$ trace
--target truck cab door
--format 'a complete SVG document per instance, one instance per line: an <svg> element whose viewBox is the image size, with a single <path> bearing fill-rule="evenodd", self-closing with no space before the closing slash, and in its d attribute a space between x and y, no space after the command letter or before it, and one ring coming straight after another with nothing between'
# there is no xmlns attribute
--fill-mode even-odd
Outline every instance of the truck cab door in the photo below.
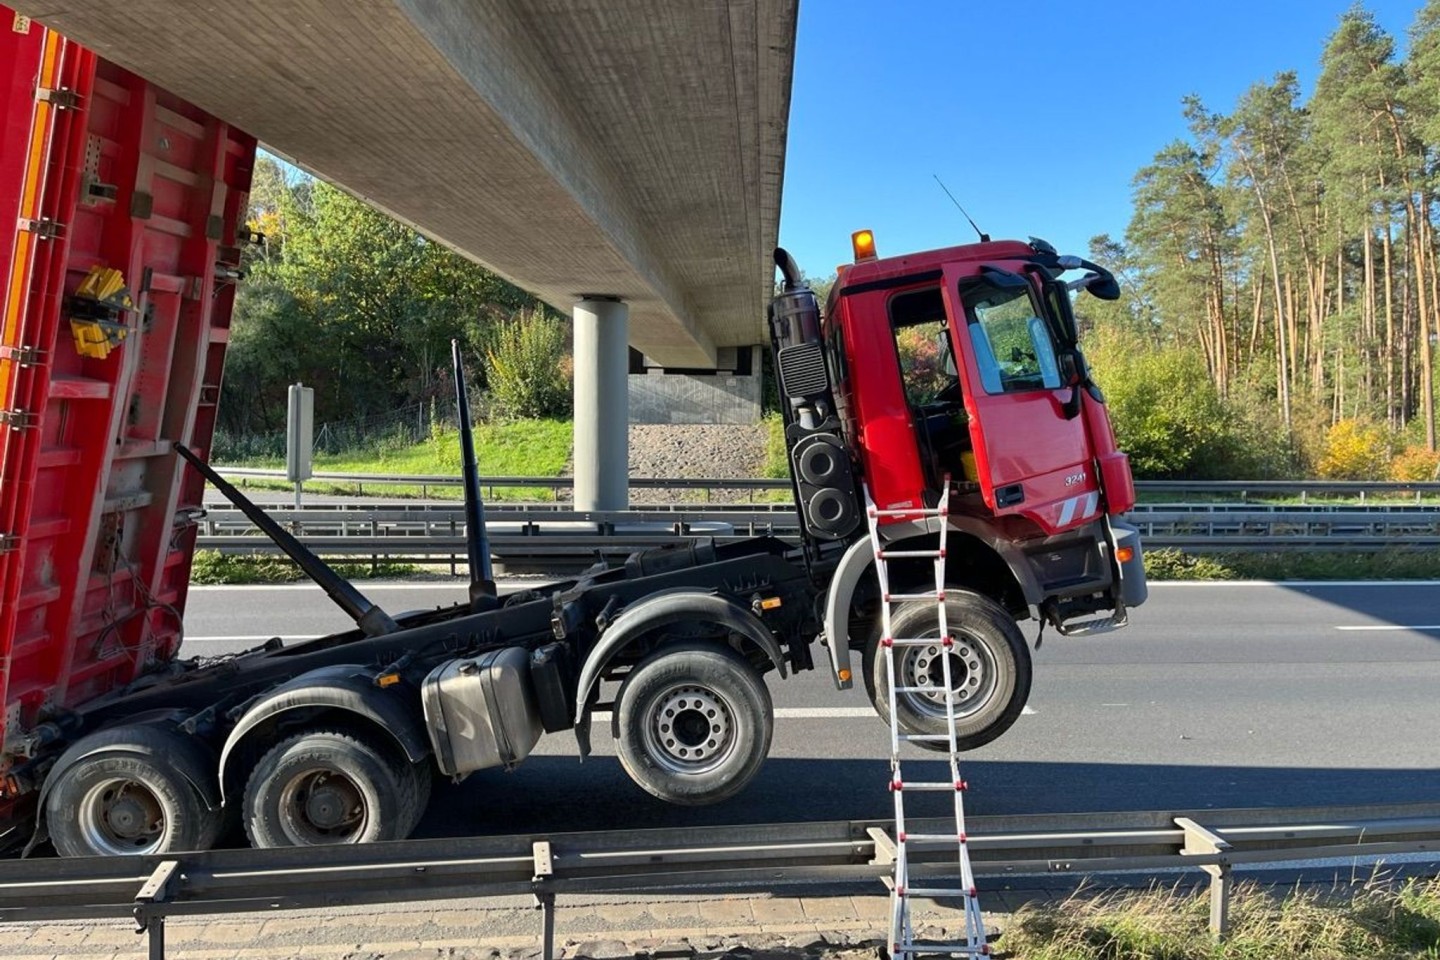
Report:
<svg viewBox="0 0 1440 960"><path fill-rule="evenodd" d="M1066 403L1073 391L1061 378L1058 344L1065 335L1046 307L1035 284L1021 273L1021 264L959 264L946 269L944 293L952 342L963 392L979 482L985 502L996 516L1024 515L1052 534L1094 519L1101 511L1099 487L1093 472L1093 458L1083 418L1066 415Z"/></svg>

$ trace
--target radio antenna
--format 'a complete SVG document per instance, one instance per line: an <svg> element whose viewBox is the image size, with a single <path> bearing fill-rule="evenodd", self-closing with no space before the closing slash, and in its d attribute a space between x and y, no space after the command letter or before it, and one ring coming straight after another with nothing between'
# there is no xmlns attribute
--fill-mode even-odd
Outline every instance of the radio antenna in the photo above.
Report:
<svg viewBox="0 0 1440 960"><path fill-rule="evenodd" d="M980 230L973 220L964 209L945 184L940 179L937 174L932 174L937 183L950 199L976 232L982 243L990 242L990 236Z"/></svg>

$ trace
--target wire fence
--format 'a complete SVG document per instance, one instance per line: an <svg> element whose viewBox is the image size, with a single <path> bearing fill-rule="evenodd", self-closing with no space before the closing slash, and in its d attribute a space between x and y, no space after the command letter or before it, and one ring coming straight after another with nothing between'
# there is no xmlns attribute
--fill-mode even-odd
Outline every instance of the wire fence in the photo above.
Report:
<svg viewBox="0 0 1440 960"><path fill-rule="evenodd" d="M453 402L428 401L416 403L381 413L317 424L314 433L314 450L316 454L339 455L361 451L377 454L392 452L420 443L432 437L436 431L457 429L458 425ZM286 435L284 430L270 433L239 435L217 430L210 458L218 462L284 458L286 451ZM483 395L471 392L470 403L475 420L485 419L488 406Z"/></svg>

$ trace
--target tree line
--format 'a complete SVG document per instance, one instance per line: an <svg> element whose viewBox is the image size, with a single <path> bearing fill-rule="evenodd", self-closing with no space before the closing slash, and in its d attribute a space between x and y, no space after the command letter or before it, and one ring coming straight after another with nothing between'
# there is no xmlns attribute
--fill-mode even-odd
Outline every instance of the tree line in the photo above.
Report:
<svg viewBox="0 0 1440 960"><path fill-rule="evenodd" d="M1371 13L1358 6L1345 13L1324 47L1315 91L1303 99L1294 71L1253 84L1226 114L1191 96L1182 105L1190 135L1164 146L1134 178L1133 213L1123 240L1101 235L1091 242L1091 257L1115 267L1126 295L1111 305L1082 300L1102 382L1116 397L1120 437L1138 451L1137 467L1152 476L1278 475L1308 473L1429 480L1436 472L1436 346L1440 333L1440 272L1436 227L1440 166L1440 0L1428 0L1415 17L1404 58Z"/></svg>
<svg viewBox="0 0 1440 960"><path fill-rule="evenodd" d="M463 341L471 382L485 389L488 412L516 416L565 416L570 403L566 326L555 313L521 289L344 192L262 155L257 161L250 198L249 224L264 239L247 250L243 264L246 274L234 312L218 426L229 438L272 435L284 429L287 385L299 381L315 389L316 423L372 417L419 404L448 403L454 387L449 376L451 338Z"/></svg>

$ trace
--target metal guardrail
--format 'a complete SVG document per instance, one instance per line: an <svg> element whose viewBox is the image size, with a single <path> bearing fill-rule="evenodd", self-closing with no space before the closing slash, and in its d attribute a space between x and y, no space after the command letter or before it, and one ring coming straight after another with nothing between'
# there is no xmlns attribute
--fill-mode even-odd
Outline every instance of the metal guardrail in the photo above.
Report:
<svg viewBox="0 0 1440 960"><path fill-rule="evenodd" d="M1440 509L1412 506L1354 506L1204 504L1196 505L1141 505L1129 514L1150 548L1177 547L1193 552L1253 550L1349 552L1440 547ZM799 537L798 521L790 503L713 505L682 504L613 512L575 511L562 504L490 507L488 515L492 552L503 561L550 560L588 561L599 555L622 555L634 549L671 543L678 537L710 537L721 543L767 534L791 540ZM324 554L450 561L465 554L463 510L456 504L331 504L299 508L277 505L268 511L312 547ZM200 521L199 547L230 553L273 553L276 549L232 506L215 504Z"/></svg>
<svg viewBox="0 0 1440 960"><path fill-rule="evenodd" d="M132 917L148 936L151 960L164 958L164 921L171 916L238 913L532 893L544 910L542 951L552 957L555 900L560 894L708 890L740 893L773 890L778 883L876 881L891 874L895 846L891 821L844 821L750 826L656 829L544 835L466 838L303 848L227 850L155 856L0 862L0 922ZM1210 876L1212 931L1224 934L1235 869L1339 858L1372 858L1428 852L1440 856L1440 804L1408 804L1387 806L1118 813L972 818L969 843L975 874L982 877L1046 874L1170 874L1200 869ZM954 872L954 851L912 852L912 873L929 878ZM916 831L944 833L954 822L939 819L911 822Z"/></svg>
<svg viewBox="0 0 1440 960"><path fill-rule="evenodd" d="M1440 482L1338 481L1284 481L1238 480L1234 481L1136 481L1135 486L1138 492L1175 495L1208 494L1248 499L1253 495L1315 497L1355 496L1363 501L1372 497L1407 498L1440 497ZM629 478L631 489L748 490L790 490L790 480L754 478L735 479L715 478ZM397 486L421 488L423 497L430 487L458 487L462 480L452 475L384 475L338 472L318 472L312 478L313 482L353 484L362 495L365 484L374 487ZM570 491L574 485L571 477L490 477L483 480L483 489L514 488L548 489L558 500L560 491ZM285 482L285 471L217 466L216 471L227 477Z"/></svg>

